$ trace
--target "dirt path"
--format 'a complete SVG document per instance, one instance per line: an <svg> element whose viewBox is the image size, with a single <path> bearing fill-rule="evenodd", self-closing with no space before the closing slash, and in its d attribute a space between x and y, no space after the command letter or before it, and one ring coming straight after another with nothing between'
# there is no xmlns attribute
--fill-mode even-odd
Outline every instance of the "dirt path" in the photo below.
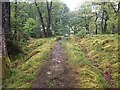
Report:
<svg viewBox="0 0 120 90"><path fill-rule="evenodd" d="M66 62L67 60L66 56L64 55L62 46L59 40L52 52L50 60L48 60L48 61L42 69L36 81L32 86L32 88L75 88L77 84L76 85L77 81L74 78L72 70L68 67Z"/></svg>

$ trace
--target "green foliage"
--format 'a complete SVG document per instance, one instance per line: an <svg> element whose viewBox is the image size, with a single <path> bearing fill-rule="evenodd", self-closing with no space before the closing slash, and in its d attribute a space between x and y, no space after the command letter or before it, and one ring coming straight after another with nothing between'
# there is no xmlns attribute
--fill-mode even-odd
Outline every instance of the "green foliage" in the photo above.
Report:
<svg viewBox="0 0 120 90"><path fill-rule="evenodd" d="M88 54L93 56L92 63L89 61L87 59L80 49L78 44L76 44L75 40L71 38L66 38L67 42L68 43L64 43L65 47L65 51L69 58L69 60L71 67L75 67L76 71L79 73L80 77L78 78L80 81L80 87L87 88L85 87L98 88L104 88L108 87L108 85L101 73L100 69L104 72L108 71L110 68L112 71L112 80L114 83L116 88L119 85L117 84L119 75L117 74L118 70L118 67L117 69L119 63L117 62L118 56L118 41L115 35L111 35L109 36L105 35L87 36L86 38L86 33L90 33L94 34L96 29L96 25L97 25L98 33L101 33L101 16L104 9L108 13L106 14L105 12L104 20L107 15L108 15L107 28L107 32L105 33L117 33L118 21L117 15L116 14L108 1L106 4L100 3L96 3L99 5L95 5L91 3L84 3L75 11L73 11L69 12L69 9L66 4L63 3L56 0L53 2L53 6L51 16L51 28L52 32L56 35L62 35L70 33L70 30L74 31L77 37L78 37L82 38L80 42L86 46L88 50ZM11 2L11 32L7 34L6 35L7 50L9 55L13 57L15 55L15 59L11 58L12 63L12 67L8 72L8 74L6 82L6 86L9 88L29 88L32 82L37 74L38 69L42 67L46 58L50 55L50 51L53 46L55 40L57 41L61 39L62 39L62 37L58 37L53 40L45 39L39 39L39 40L31 38L29 37L40 38L41 36L41 26L39 14L36 7L33 3L18 3L17 6L17 13L15 13L14 9L15 9L15 4ZM47 27L47 15L48 15L46 7L46 2L39 2L38 5L40 8L42 14L45 27ZM96 17L95 13L97 13L97 17L98 17L97 21L95 21ZM26 46L29 42L28 41L30 38L30 45ZM117 2L112 4L117 5ZM18 16L15 19L15 14ZM18 54L18 53L22 53L23 55ZM97 65L98 67L94 66ZM115 8L117 7L116 5Z"/></svg>
<svg viewBox="0 0 120 90"><path fill-rule="evenodd" d="M15 35L10 32L7 32L6 35L6 41L8 54L11 56L12 55L16 55L14 54L22 52L22 48L20 44L20 42L15 40Z"/></svg>
<svg viewBox="0 0 120 90"><path fill-rule="evenodd" d="M69 59L68 63L71 68L73 68L74 71L78 73L78 75L77 73L78 77L74 77L78 80L80 81L78 83L79 87L84 88L107 88L108 86L108 85L103 76L102 75L101 70L98 70L100 69L93 64L95 63L92 63L87 59L77 43L74 38L71 39L66 42L64 44L63 42L65 54L69 57L68 61Z"/></svg>
<svg viewBox="0 0 120 90"><path fill-rule="evenodd" d="M117 75L118 71L118 63L119 65L118 58L118 35L112 35L110 34L106 35L101 35L87 36L87 37L82 39L81 42L82 45L86 46L89 52L87 53L93 57L92 61L95 62L98 67L104 72L110 72L110 69L112 73L111 74L112 77L115 77L113 78L112 79L113 83L114 82L115 87L119 87L118 84L119 80L117 80L118 74Z"/></svg>
<svg viewBox="0 0 120 90"><path fill-rule="evenodd" d="M30 45L28 45L28 51L24 50L27 52L26 56L25 56L24 55L22 60L18 60L15 62L19 62L17 65L13 65L16 63L12 62L11 61L12 65L11 63L12 68L8 71L8 73L9 71L8 76L6 80L6 88L30 88L31 85L34 80L35 80L38 73L38 70L39 72L44 64L45 60L47 60L48 57L49 59L50 53L51 51L54 46L55 42L55 39L54 38L50 38L48 39L35 39L30 41ZM47 42L42 44L44 45L35 45L40 42L37 41L43 41ZM25 60L25 57L29 57L27 60L23 61L24 58ZM31 50L32 48L32 52L31 54ZM47 54L47 58L46 56ZM22 61L20 62L18 61Z"/></svg>
<svg viewBox="0 0 120 90"><path fill-rule="evenodd" d="M56 2L55 0L53 3L53 7L52 20L52 28L54 32L55 35L63 35L65 31L66 33L68 28L68 27L66 29L67 24L68 26L69 19L68 17L69 9L67 6L67 5L62 2L58 1Z"/></svg>
<svg viewBox="0 0 120 90"><path fill-rule="evenodd" d="M58 41L62 39L64 37L59 36L57 38L56 36L56 41Z"/></svg>
<svg viewBox="0 0 120 90"><path fill-rule="evenodd" d="M36 28L36 24L34 19L33 18L29 18L24 25L23 29L29 34L32 35L35 28Z"/></svg>
<svg viewBox="0 0 120 90"><path fill-rule="evenodd" d="M86 35L87 31L84 29L80 31L76 34L77 37L84 38Z"/></svg>

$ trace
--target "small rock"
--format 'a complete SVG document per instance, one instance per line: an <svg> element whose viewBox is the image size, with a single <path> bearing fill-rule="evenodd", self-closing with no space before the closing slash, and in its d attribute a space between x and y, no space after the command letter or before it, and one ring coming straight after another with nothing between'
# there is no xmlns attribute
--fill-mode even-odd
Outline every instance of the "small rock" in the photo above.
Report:
<svg viewBox="0 0 120 90"><path fill-rule="evenodd" d="M51 59L54 61L55 61L55 59Z"/></svg>
<svg viewBox="0 0 120 90"><path fill-rule="evenodd" d="M66 86L62 84L62 87Z"/></svg>
<svg viewBox="0 0 120 90"><path fill-rule="evenodd" d="M62 61L56 61L60 63Z"/></svg>
<svg viewBox="0 0 120 90"><path fill-rule="evenodd" d="M47 72L48 76L49 75L53 74L51 72Z"/></svg>

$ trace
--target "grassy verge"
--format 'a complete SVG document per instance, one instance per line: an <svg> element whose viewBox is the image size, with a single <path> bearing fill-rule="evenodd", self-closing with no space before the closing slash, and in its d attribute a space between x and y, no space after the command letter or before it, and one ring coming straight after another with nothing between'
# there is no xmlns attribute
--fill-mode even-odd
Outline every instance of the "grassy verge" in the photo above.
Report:
<svg viewBox="0 0 120 90"><path fill-rule="evenodd" d="M26 47L25 45L22 51L24 52L14 55L16 56L12 56L11 61L13 62L11 63L12 65L10 66L15 67L19 65L20 65L20 62L22 64L23 63L29 59L31 57L33 56L31 55L34 55L38 53L39 53L38 47L40 47L45 44L45 43L51 41L49 40L53 40L49 38L40 39L36 39L32 38L29 40L29 43Z"/></svg>
<svg viewBox="0 0 120 90"><path fill-rule="evenodd" d="M99 68L101 69L103 73L110 73L112 77L110 77L111 79L111 81L114 86L114 87L118 88L119 87L120 89L119 85L120 81L120 74L118 74L119 68L118 69L118 64L120 64L118 61L118 50L119 52L118 47L118 35L96 35L92 36L88 36L85 38L81 39L81 42L78 42L87 48L88 52L89 55L92 56L93 60L92 58L92 62L94 62L98 67Z"/></svg>
<svg viewBox="0 0 120 90"><path fill-rule="evenodd" d="M53 38L49 38L45 39L37 39L31 40L29 45L25 48L24 49L25 54L26 52L26 56L23 57L22 60L19 60L19 59L13 62L12 61L12 66L13 66L10 71L9 74L10 75L6 80L6 87L9 88L29 88L33 82L35 80L38 73L44 64L49 57L50 55L50 53L55 44L55 39ZM16 62L17 64L15 67Z"/></svg>
<svg viewBox="0 0 120 90"><path fill-rule="evenodd" d="M71 39L69 40L64 43L63 42L64 47L64 51L67 56L68 58L69 56L69 58L68 62L69 66L73 68L73 71L76 71L78 74L75 79L79 81L78 84L79 87L77 88L107 88L108 86L108 84L102 75L100 70L96 67L95 67L93 63L89 62L85 56L84 53L82 53L81 49L80 49L78 44L77 43L74 39Z"/></svg>

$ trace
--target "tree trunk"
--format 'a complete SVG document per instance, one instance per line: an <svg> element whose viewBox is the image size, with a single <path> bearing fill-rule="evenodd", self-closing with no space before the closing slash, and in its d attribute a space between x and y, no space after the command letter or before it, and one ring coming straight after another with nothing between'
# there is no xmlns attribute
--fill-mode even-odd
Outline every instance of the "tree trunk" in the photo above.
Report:
<svg viewBox="0 0 120 90"><path fill-rule="evenodd" d="M4 29L6 34L7 33L10 31L10 2L3 2L2 5L2 17L3 21L2 19L3 23L2 21L3 25L2 23L3 26L3 30Z"/></svg>
<svg viewBox="0 0 120 90"><path fill-rule="evenodd" d="M95 34L99 33L97 31L97 21L98 17L96 12L95 15L96 13L95 23L96 31L95 29Z"/></svg>
<svg viewBox="0 0 120 90"><path fill-rule="evenodd" d="M120 0L118 3L118 8L116 9L113 4L112 1L110 4L112 8L113 9L115 14L116 14L116 17L118 17L118 19L119 20L119 15L120 17L119 13L120 15ZM114 32L115 28L113 25L113 28L112 33L115 33L115 30ZM119 33L120 32L119 29L120 28L117 28L117 33ZM118 22L119 25L119 22L119 21ZM116 20L117 18L116 19L115 17ZM120 27L118 26L120 25L117 26Z"/></svg>
<svg viewBox="0 0 120 90"><path fill-rule="evenodd" d="M85 18L85 28L87 32L85 33L88 34L89 34L89 19L86 15L84 18Z"/></svg>
<svg viewBox="0 0 120 90"><path fill-rule="evenodd" d="M14 10L15 14L15 19L17 19L17 0L15 0L15 12Z"/></svg>
<svg viewBox="0 0 120 90"><path fill-rule="evenodd" d="M47 36L44 24L43 17L41 12L35 0L35 4L37 8L40 18L41 24L42 24L43 32L43 34L44 32L43 37L46 37Z"/></svg>
<svg viewBox="0 0 120 90"><path fill-rule="evenodd" d="M109 18L108 16L108 12L106 11L104 11L106 16L105 18L104 27L104 33L108 32L107 31L107 22Z"/></svg>
<svg viewBox="0 0 120 90"><path fill-rule="evenodd" d="M2 49L3 45L2 40L2 12L1 14L2 10L2 2L0 0L0 85L2 82L1 78L2 80Z"/></svg>
<svg viewBox="0 0 120 90"><path fill-rule="evenodd" d="M9 32L10 28L10 3L8 2L0 2L0 13L1 11L0 15L0 19L1 17L0 22L0 63L2 66L2 70L0 70L0 73L2 77L3 82L2 83L4 87L5 82L4 79L5 81L6 71L6 65L9 65L9 61L10 63L9 58L7 53L7 49L5 41L5 35L4 31L7 32Z"/></svg>
<svg viewBox="0 0 120 90"><path fill-rule="evenodd" d="M14 2L15 5L14 10L14 14L15 22L16 24L17 16L17 0L15 0L15 4ZM14 33L16 37L15 36L15 40L19 40L17 38L17 28L15 24L14 29Z"/></svg>
<svg viewBox="0 0 120 90"><path fill-rule="evenodd" d="M115 32L115 25L112 25L112 34L116 33Z"/></svg>
<svg viewBox="0 0 120 90"><path fill-rule="evenodd" d="M89 24L86 24L85 27L88 32L85 34L89 34L90 33L89 28Z"/></svg>
<svg viewBox="0 0 120 90"><path fill-rule="evenodd" d="M102 17L101 24L101 30L103 35L104 31L104 11L103 9L102 15L101 19Z"/></svg>
<svg viewBox="0 0 120 90"><path fill-rule="evenodd" d="M52 34L52 32L50 28L51 22L51 14L52 6L52 2L50 2L50 6L48 1L47 0L46 4L47 2L47 7L48 15L47 28L47 36L51 36Z"/></svg>
<svg viewBox="0 0 120 90"><path fill-rule="evenodd" d="M105 18L104 30L103 28L104 31L103 31L105 35L107 31L107 20Z"/></svg>
<svg viewBox="0 0 120 90"><path fill-rule="evenodd" d="M17 0L15 0L15 7L14 12L15 14L14 15L16 21L17 19ZM15 24L15 35L17 33L16 30L17 29Z"/></svg>

